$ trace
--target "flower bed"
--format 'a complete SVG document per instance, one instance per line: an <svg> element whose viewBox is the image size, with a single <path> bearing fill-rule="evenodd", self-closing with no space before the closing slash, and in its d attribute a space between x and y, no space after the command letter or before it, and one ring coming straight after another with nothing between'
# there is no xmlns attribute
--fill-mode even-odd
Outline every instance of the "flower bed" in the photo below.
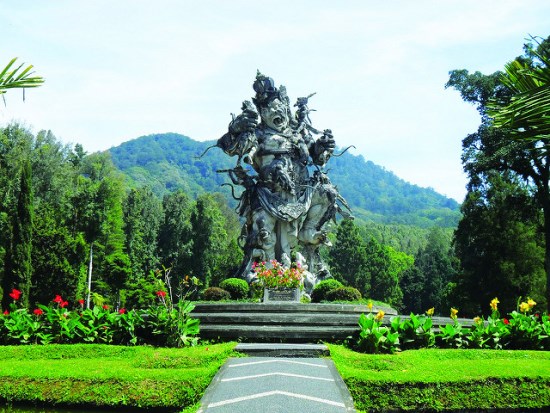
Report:
<svg viewBox="0 0 550 413"><path fill-rule="evenodd" d="M197 344L199 329L199 320L191 318L189 314L195 306L184 299L173 305L164 291L157 291L157 303L145 309L128 311L124 308L112 309L107 305L96 305L91 308L84 308L84 300L78 300L71 310L69 302L58 295L47 305L40 304L31 311L17 305L22 293L14 288L9 295L14 300L0 316L0 344L7 345L15 344L86 343L97 343L126 345L147 344L176 347Z"/></svg>

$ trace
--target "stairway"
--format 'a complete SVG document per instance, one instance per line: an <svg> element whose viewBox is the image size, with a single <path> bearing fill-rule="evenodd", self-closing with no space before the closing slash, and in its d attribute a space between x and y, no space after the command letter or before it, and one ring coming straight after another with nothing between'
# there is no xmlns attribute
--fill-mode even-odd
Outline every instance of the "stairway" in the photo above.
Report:
<svg viewBox="0 0 550 413"><path fill-rule="evenodd" d="M200 320L200 338L226 341L231 340L238 340L244 342L273 342L316 343L322 341L341 341L358 331L358 319L362 313L369 313L369 308L363 305L332 304L271 303L197 303L191 316ZM373 307L372 312L377 313L380 309L386 313L386 317L397 314L394 309Z"/></svg>

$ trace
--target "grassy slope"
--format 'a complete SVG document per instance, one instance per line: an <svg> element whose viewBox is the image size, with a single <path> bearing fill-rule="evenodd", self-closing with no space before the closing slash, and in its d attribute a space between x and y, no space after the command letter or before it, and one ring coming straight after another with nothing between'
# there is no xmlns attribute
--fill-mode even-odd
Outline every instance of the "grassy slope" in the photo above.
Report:
<svg viewBox="0 0 550 413"><path fill-rule="evenodd" d="M20 401L68 405L155 407L169 408L173 410L195 405L219 368L232 353L235 343L227 343L193 348L175 349L144 347L125 347L94 345L7 346L0 349L0 400L15 402Z"/></svg>
<svg viewBox="0 0 550 413"><path fill-rule="evenodd" d="M392 355L369 355L356 353L340 346L330 345L332 358L349 389L358 409L364 411L370 410L397 409L417 411L423 408L436 410L453 409L528 408L550 407L550 352L532 351L450 350L412 350Z"/></svg>

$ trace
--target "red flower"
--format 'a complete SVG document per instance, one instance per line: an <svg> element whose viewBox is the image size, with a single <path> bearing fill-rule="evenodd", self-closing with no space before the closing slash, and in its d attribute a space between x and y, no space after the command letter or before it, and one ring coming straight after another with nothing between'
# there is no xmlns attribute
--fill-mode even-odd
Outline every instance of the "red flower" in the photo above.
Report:
<svg viewBox="0 0 550 413"><path fill-rule="evenodd" d="M18 289L13 288L11 293L8 295L15 300L17 300L19 299L21 295L21 291L17 290Z"/></svg>
<svg viewBox="0 0 550 413"><path fill-rule="evenodd" d="M63 301L62 297L60 295L56 295L54 299L53 300L54 304L55 303L61 304Z"/></svg>
<svg viewBox="0 0 550 413"><path fill-rule="evenodd" d="M157 293L156 293L158 297L160 297L165 298L166 296L166 292L164 291L157 291Z"/></svg>
<svg viewBox="0 0 550 413"><path fill-rule="evenodd" d="M126 309L125 308L121 308L118 312L120 313L118 314L124 314L126 313Z"/></svg>
<svg viewBox="0 0 550 413"><path fill-rule="evenodd" d="M2 313L6 316L10 314L8 310L6 310Z"/></svg>
<svg viewBox="0 0 550 413"><path fill-rule="evenodd" d="M104 305L101 307L105 310L108 310L109 308L109 306L105 304L106 305Z"/></svg>
<svg viewBox="0 0 550 413"><path fill-rule="evenodd" d="M83 299L79 299L78 302L82 308L84 306L85 300Z"/></svg>
<svg viewBox="0 0 550 413"><path fill-rule="evenodd" d="M62 308L64 308L69 305L68 301L61 301L59 304L59 306Z"/></svg>
<svg viewBox="0 0 550 413"><path fill-rule="evenodd" d="M33 313L37 316L43 315L43 310L38 308L34 310Z"/></svg>
<svg viewBox="0 0 550 413"><path fill-rule="evenodd" d="M507 325L510 324L508 319L504 318L503 319L503 323Z"/></svg>

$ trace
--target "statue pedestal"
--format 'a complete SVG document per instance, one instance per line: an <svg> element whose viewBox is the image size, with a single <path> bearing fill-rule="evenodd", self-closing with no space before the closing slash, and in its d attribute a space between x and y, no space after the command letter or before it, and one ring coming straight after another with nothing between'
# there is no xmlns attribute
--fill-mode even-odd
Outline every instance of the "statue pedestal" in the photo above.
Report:
<svg viewBox="0 0 550 413"><path fill-rule="evenodd" d="M300 292L300 288L281 288L273 289L265 288L263 301L264 303L277 302L300 302L300 298L301 296Z"/></svg>

